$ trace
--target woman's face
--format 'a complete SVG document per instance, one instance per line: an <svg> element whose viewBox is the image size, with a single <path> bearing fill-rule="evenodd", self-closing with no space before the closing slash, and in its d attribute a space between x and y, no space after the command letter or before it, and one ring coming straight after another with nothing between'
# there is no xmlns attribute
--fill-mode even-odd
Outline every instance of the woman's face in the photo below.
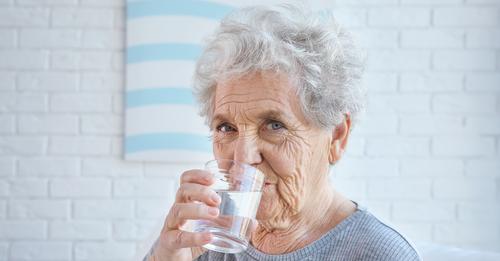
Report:
<svg viewBox="0 0 500 261"><path fill-rule="evenodd" d="M253 165L260 169L266 175L266 182L257 216L260 224L270 228L284 228L288 226L289 218L294 215L299 214L308 200L320 186L324 186L328 181L327 177L329 164L328 155L331 139L331 131L320 129L308 121L300 108L299 100L286 75L267 72L259 72L221 82L216 87L213 117L211 124L213 132L213 147L216 158L232 159Z"/></svg>

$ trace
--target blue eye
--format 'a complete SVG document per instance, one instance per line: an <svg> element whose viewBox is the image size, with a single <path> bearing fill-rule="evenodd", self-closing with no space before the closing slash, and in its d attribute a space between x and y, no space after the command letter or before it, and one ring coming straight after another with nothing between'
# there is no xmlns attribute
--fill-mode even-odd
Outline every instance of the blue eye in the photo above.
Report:
<svg viewBox="0 0 500 261"><path fill-rule="evenodd" d="M279 130L284 128L284 125L280 122L276 121L272 121L266 124L266 129L268 130L272 130L274 131Z"/></svg>

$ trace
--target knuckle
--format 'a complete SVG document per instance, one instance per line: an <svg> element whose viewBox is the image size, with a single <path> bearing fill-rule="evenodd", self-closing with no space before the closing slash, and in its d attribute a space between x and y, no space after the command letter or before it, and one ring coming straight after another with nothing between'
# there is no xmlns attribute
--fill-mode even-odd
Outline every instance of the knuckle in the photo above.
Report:
<svg viewBox="0 0 500 261"><path fill-rule="evenodd" d="M184 239L184 237L185 233L181 230L179 230L174 241L174 245L178 246L176 247L181 247L183 243Z"/></svg>
<svg viewBox="0 0 500 261"><path fill-rule="evenodd" d="M185 199L186 193L188 192L186 192L187 190L185 185L181 185L178 190L177 193L177 197L181 199Z"/></svg>
<svg viewBox="0 0 500 261"><path fill-rule="evenodd" d="M166 232L161 233L161 237L162 241L160 242L164 242L165 249L173 250L177 247L174 245L174 241L170 238L171 233L167 232L169 231L164 231Z"/></svg>
<svg viewBox="0 0 500 261"><path fill-rule="evenodd" d="M171 210L172 215L175 220L176 218L176 220L181 218L182 216L182 209L180 205L178 204L174 204Z"/></svg>

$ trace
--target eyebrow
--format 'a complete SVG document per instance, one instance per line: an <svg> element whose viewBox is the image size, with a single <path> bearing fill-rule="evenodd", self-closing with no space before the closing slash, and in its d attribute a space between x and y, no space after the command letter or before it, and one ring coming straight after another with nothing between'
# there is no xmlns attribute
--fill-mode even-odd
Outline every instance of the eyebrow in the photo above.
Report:
<svg viewBox="0 0 500 261"><path fill-rule="evenodd" d="M289 115L280 111L276 110L269 110L261 113L259 113L257 117L260 119L266 119L283 120L287 120L291 117Z"/></svg>
<svg viewBox="0 0 500 261"><path fill-rule="evenodd" d="M291 117L287 114L282 112L283 111L276 110L272 109L274 110L268 110L257 114L257 118L260 119L269 119L278 120L282 121L289 122ZM216 113L213 118L212 123L217 122L221 122L228 121L229 118L226 113ZM211 129L212 128L216 127L211 125Z"/></svg>

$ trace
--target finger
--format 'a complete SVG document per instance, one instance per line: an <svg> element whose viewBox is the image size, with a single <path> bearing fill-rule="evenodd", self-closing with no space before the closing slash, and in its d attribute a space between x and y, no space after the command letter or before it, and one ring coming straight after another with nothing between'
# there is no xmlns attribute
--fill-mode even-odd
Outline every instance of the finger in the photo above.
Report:
<svg viewBox="0 0 500 261"><path fill-rule="evenodd" d="M183 203L197 201L202 202L208 205L212 206L216 206L220 203L221 199L219 195L212 189L210 187L198 184L192 183L183 183L179 188L176 195L176 202Z"/></svg>
<svg viewBox="0 0 500 261"><path fill-rule="evenodd" d="M202 246L212 241L212 236L210 232L194 233L181 230L172 230L162 233L162 242L164 242L164 246L168 249L174 250L183 248Z"/></svg>
<svg viewBox="0 0 500 261"><path fill-rule="evenodd" d="M190 219L196 220L201 219L213 219L219 215L219 209L215 207L208 206L204 204L198 203L175 203L170 210L165 222L165 226L169 229L177 229L183 224L185 220Z"/></svg>
<svg viewBox="0 0 500 261"><path fill-rule="evenodd" d="M188 183L196 183L204 185L211 185L215 180L212 173L203 170L193 169L194 170L189 170L183 173L180 178L180 182L181 184Z"/></svg>

